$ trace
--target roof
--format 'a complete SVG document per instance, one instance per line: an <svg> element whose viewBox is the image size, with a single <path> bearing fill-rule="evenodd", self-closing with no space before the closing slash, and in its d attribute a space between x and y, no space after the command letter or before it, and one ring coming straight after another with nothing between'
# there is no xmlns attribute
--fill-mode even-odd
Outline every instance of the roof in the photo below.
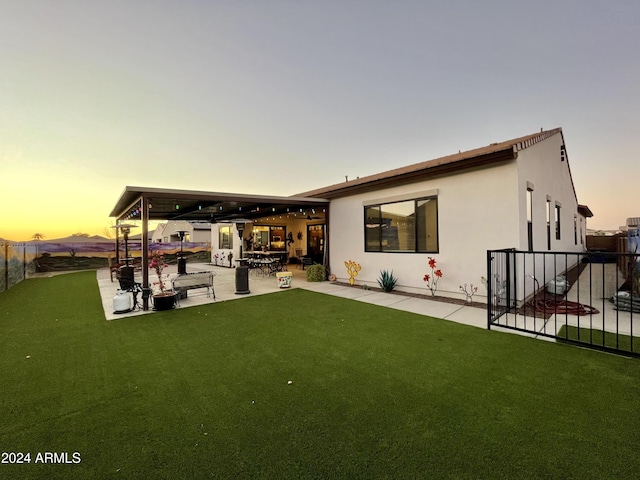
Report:
<svg viewBox="0 0 640 480"><path fill-rule="evenodd" d="M262 215L267 211L283 212L289 209L318 207L328 204L328 200L321 198L306 198L295 196L288 197L200 191L127 186L118 200L110 215L120 220L135 219L140 219L143 197L149 205L147 220L192 220L207 222L238 218L249 218Z"/></svg>
<svg viewBox="0 0 640 480"><path fill-rule="evenodd" d="M392 184L405 183L409 181L415 181L477 167L513 160L517 158L518 151L528 148L554 135L562 133L561 127L529 135L454 154L367 176L298 194L304 197L321 197L329 199L375 189Z"/></svg>
<svg viewBox="0 0 640 480"><path fill-rule="evenodd" d="M578 213L587 218L590 218L594 216L592 212L588 206L579 204L578 207Z"/></svg>

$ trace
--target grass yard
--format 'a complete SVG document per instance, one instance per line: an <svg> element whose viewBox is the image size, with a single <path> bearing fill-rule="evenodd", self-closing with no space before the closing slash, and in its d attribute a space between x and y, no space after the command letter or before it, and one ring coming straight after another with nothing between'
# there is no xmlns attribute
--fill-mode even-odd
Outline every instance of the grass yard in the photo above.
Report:
<svg viewBox="0 0 640 480"><path fill-rule="evenodd" d="M563 325L559 331L557 336L561 339L565 338L579 342L589 344L636 353L640 353L640 337L613 333L595 329L581 328L569 325L570 326Z"/></svg>
<svg viewBox="0 0 640 480"><path fill-rule="evenodd" d="M462 479L639 478L640 463L640 361L514 335L485 330L298 289L107 322L101 308L94 271L25 281L0 295L0 439L1 451L31 453L31 464L0 464L0 478L79 478L168 479L189 478L355 479L458 478ZM81 463L55 464L35 462L38 452L68 453L68 462L79 459Z"/></svg>

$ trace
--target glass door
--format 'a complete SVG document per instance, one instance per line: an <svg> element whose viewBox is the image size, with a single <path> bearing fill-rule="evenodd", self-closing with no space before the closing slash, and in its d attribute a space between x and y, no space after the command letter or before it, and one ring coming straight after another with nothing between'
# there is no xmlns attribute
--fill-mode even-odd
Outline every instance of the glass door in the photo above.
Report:
<svg viewBox="0 0 640 480"><path fill-rule="evenodd" d="M307 228L307 255L311 257L315 263L323 263L324 247L324 235L325 225L309 225Z"/></svg>

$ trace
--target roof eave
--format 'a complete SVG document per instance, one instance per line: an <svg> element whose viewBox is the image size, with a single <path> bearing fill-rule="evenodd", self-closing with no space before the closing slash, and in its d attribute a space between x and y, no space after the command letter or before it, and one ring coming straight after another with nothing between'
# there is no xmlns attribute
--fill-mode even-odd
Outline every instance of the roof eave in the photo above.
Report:
<svg viewBox="0 0 640 480"><path fill-rule="evenodd" d="M594 216L594 215L588 206L579 204L578 207L578 213L587 218L590 218Z"/></svg>
<svg viewBox="0 0 640 480"><path fill-rule="evenodd" d="M365 177L360 179L353 180L300 194L306 197L319 197L330 199L351 195L385 187L415 182L429 178L457 173L472 169L480 168L516 159L518 154L513 145L507 148L471 158L462 159L455 162L445 163L378 178Z"/></svg>

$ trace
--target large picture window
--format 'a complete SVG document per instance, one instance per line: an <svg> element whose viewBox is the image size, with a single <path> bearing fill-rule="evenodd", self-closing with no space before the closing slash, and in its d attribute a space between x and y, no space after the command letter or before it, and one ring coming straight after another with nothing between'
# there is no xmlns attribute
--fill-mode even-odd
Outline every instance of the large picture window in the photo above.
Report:
<svg viewBox="0 0 640 480"><path fill-rule="evenodd" d="M286 226L263 226L257 225L253 227L252 234L252 246L253 250L286 251Z"/></svg>
<svg viewBox="0 0 640 480"><path fill-rule="evenodd" d="M428 197L397 202L393 202L376 205L368 205L364 207L365 245L365 252L407 252L438 253L438 222L437 197Z"/></svg>

